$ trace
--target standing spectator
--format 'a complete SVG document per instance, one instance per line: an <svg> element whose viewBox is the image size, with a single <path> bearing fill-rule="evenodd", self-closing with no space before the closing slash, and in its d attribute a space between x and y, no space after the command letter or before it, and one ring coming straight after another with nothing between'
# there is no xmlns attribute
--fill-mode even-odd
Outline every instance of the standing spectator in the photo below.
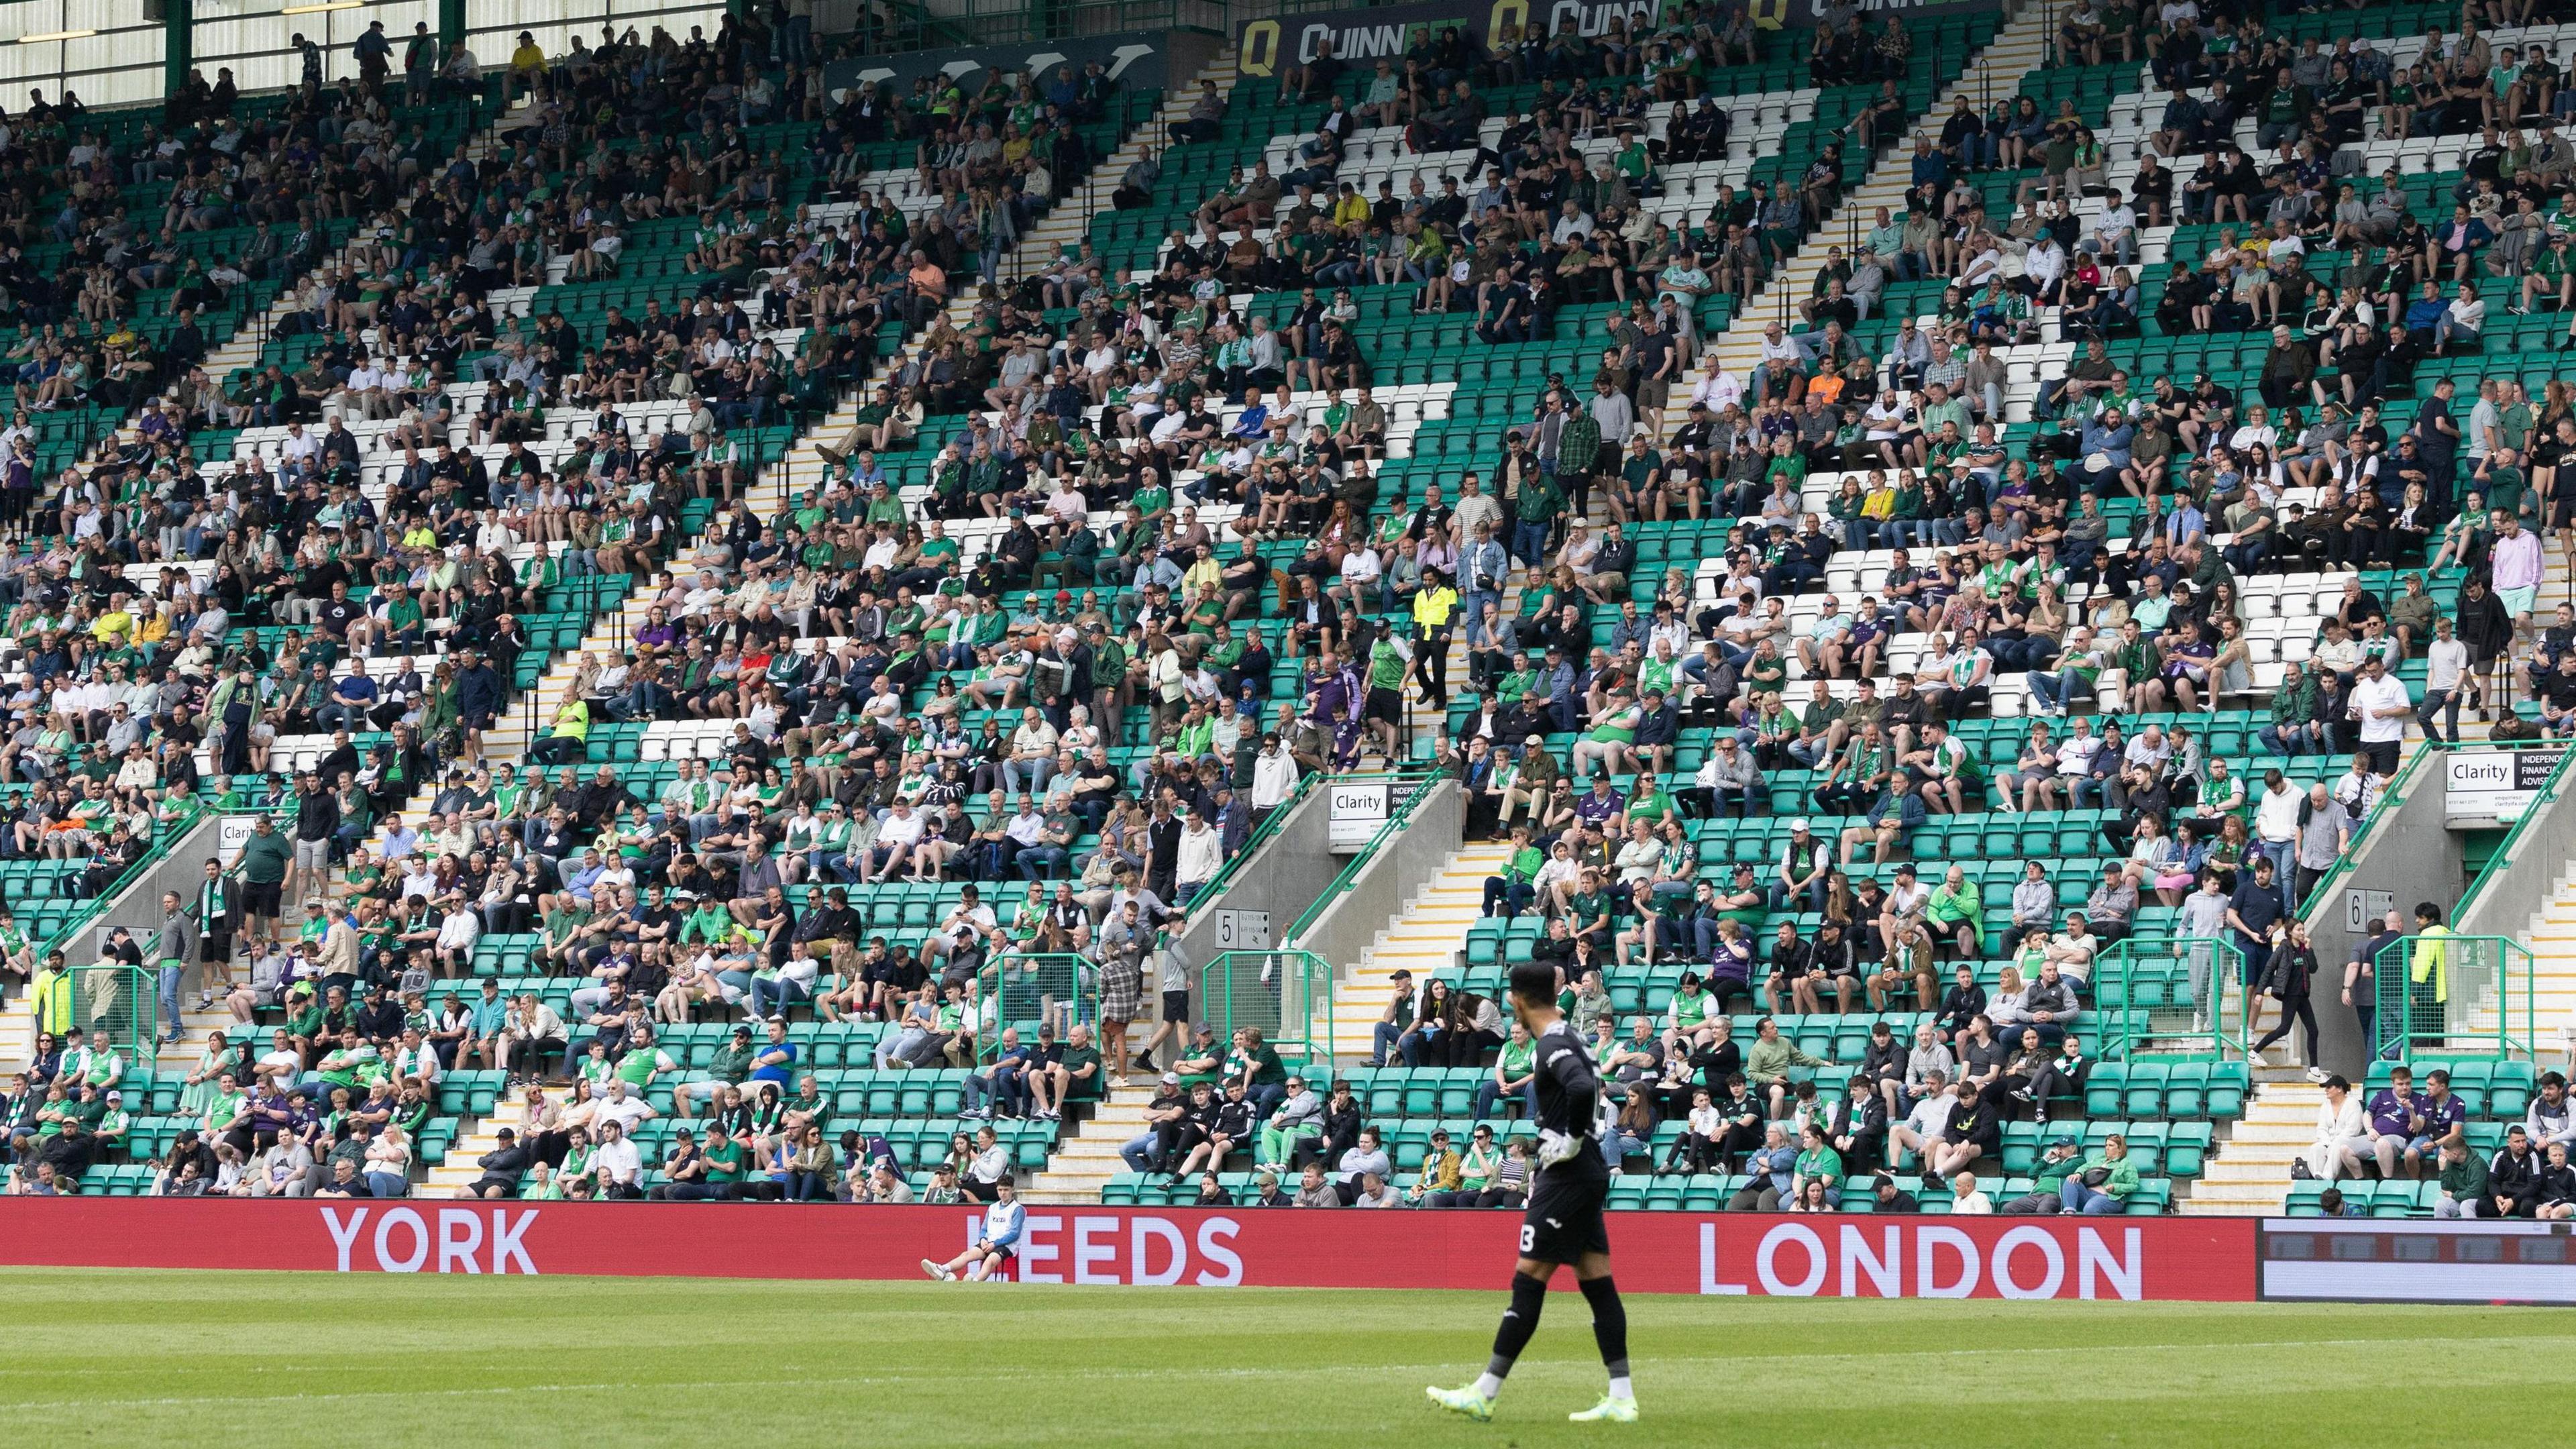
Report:
<svg viewBox="0 0 2576 1449"><path fill-rule="evenodd" d="M2362 660L2361 676L2353 688L2348 706L2359 725L2359 753L2368 758L2373 774L2384 779L2395 775L2408 721L2416 717L2416 706L2405 684L2388 670L2384 656L2374 653Z"/></svg>
<svg viewBox="0 0 2576 1449"><path fill-rule="evenodd" d="M2312 783L2301 808L2295 850L2296 882L2288 905L2294 913L2306 902L2316 882L2332 871L2349 848L2356 825L2341 801L2334 798L2325 782Z"/></svg>
<svg viewBox="0 0 2576 1449"><path fill-rule="evenodd" d="M2303 921L2276 922L2272 928L2273 943L2260 974L2261 992L2277 1001L2279 1017L2272 1029L2248 1048L2249 1057L2260 1064L2264 1050L2288 1036L2294 1020L2304 1031L2309 1081L2322 1083L2327 1079L2320 1063L2320 1042L2311 997L2319 964Z"/></svg>

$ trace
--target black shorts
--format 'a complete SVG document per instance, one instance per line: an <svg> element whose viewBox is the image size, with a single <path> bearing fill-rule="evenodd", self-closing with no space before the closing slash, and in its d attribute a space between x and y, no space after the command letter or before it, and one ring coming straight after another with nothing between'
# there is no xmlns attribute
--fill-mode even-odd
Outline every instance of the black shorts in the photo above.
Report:
<svg viewBox="0 0 2576 1449"><path fill-rule="evenodd" d="M200 960L206 963L228 962L232 954L232 937L229 931L208 930L201 937Z"/></svg>
<svg viewBox="0 0 2576 1449"><path fill-rule="evenodd" d="M1524 1217L1519 1246L1521 1256L1548 1263L1573 1264L1587 1254L1609 1252L1604 1209L1609 1184L1607 1177L1571 1177L1543 1172L1537 1176Z"/></svg>
<svg viewBox="0 0 2576 1449"><path fill-rule="evenodd" d="M1401 727L1403 720L1403 697L1400 689L1386 688L1370 688L1365 697L1364 718Z"/></svg>
<svg viewBox="0 0 2576 1449"><path fill-rule="evenodd" d="M1162 1005L1161 1020L1172 1023L1188 1024L1190 1017L1190 993L1186 990L1161 992Z"/></svg>
<svg viewBox="0 0 2576 1449"><path fill-rule="evenodd" d="M265 883L253 881L244 881L244 905L245 915L275 917L279 914L283 881Z"/></svg>

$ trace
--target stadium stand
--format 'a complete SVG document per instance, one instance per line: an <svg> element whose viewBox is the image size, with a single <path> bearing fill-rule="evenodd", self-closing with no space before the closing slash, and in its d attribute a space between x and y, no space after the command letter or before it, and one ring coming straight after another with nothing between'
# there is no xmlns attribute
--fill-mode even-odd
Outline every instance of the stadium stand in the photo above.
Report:
<svg viewBox="0 0 2576 1449"><path fill-rule="evenodd" d="M356 207L222 385L151 411L31 506L20 552L22 853L83 812L51 792L109 717L24 715L120 663L164 672L133 788L277 811L293 928L246 930L225 1042L112 1067L86 1049L16 1059L20 1172L104 1192L305 1189L338 1177L439 1194L951 1200L1013 1176L1043 1196L1138 1202L1508 1204L1527 1166L1500 981L1523 960L1562 965L1568 1009L1621 1085L1619 1206L1709 1209L2224 1211L2438 1212L2446 1168L2310 1146L2344 1111L2284 1012L2320 974L2292 920L2425 736L2575 730L2575 628L2535 618L2570 395L2545 366L2493 362L2570 334L2555 26L2471 30L2421 6L2278 15L2113 3L1756 39L1724 3L1598 37L1431 34L1375 75L1320 62L1249 76L1233 55L1148 97L1049 83L827 97L815 72L678 47L656 88L558 65L502 121ZM1300 778L1370 765L1447 772L1468 794L1469 840L1339 987L1323 1049L1288 1061L1259 1039L1135 1044L1154 996L1190 971L1155 942L1156 919L1246 854ZM2522 1173L2502 1133L2556 1093L2524 1061L2441 1055L2467 1160ZM182 653L116 659L139 616L97 596L129 576ZM1004 1010L997 973L1081 955L1060 999ZM46 1124L106 1112L127 1143L79 1163ZM2357 1121L2384 1107L2385 1063L2353 1092Z"/></svg>

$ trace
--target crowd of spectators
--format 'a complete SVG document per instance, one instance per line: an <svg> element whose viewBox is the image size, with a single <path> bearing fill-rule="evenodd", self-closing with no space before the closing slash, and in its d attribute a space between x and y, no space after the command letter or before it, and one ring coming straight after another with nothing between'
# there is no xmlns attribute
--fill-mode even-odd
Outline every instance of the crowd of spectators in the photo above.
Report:
<svg viewBox="0 0 2576 1449"><path fill-rule="evenodd" d="M1335 345L1356 306L1329 288L1410 282L1419 307L1472 309L1488 342L1542 335L1559 305L1617 301L1601 368L1589 379L1554 379L1494 476L1432 485L1403 532L1451 529L1470 708L1449 746L1477 834L1515 847L1486 890L1489 914L1542 913L1573 1002L1612 969L1679 959L1694 967L1666 1020L1637 1022L1640 1146L1661 1119L1692 1124L1672 1164L1742 1166L1794 1086L1777 1060L1767 1081L1736 1080L1691 1045L1704 1010L1722 1036L1729 997L1776 1012L1919 1009L1943 1052L1972 1037L1985 1061L1970 1090L1878 1061L1846 1102L1808 1105L1838 1154L1900 1128L1947 1166L1993 1154L1995 1125L2080 1082L2084 1058L2063 1029L2083 1008L2094 954L2127 935L2142 899L2180 910L2184 938L2227 943L2282 1017L2259 1051L2304 1022L2313 1063L2316 959L2292 916L2351 843L2396 769L2409 726L2457 743L2462 708L2497 717L2527 688L2551 730L2576 731L2576 665L2552 696L2569 633L2535 627L2541 513L2520 463L2548 426L2514 380L2490 380L2456 407L2446 378L2396 427L2377 404L2415 395L2413 361L2478 347L2474 318L2405 317L2392 346L2369 340L2432 275L2437 245L2333 228L2325 160L2350 135L2324 87L2368 70L2366 42L2323 64L2231 17L2204 64L2191 20L2114 5L2069 22L2072 53L2141 41L2185 85L2243 73L2253 103L2291 115L2262 219L2222 194L2242 155L2180 188L2152 156L2129 194L2102 189L2090 130L2008 99L1992 119L1968 108L1919 138L1910 208L1813 276L1800 333L1772 328L1754 376L1731 376L1680 319L1740 276L1628 263L1632 209L1659 152L1625 111L1637 165L1602 177L1546 138L1621 127L1625 97L1554 92L1487 146L1424 97L1465 97L1504 61L1440 41L1455 73L1427 92L1423 56L1362 91L1329 58L1286 75L1281 98L1315 102L1321 119L1289 175L1237 174L1162 251L1166 292L1189 286L1221 324L1228 290L1305 287L1301 311L1274 330L1253 318L1231 338L1334 400L1367 377ZM1904 845L1932 815L2106 809L2109 865L2079 910L2063 911L2039 861L2005 938L1990 941L1978 884L1916 879ZM2139 380L2109 362L2103 340L2136 334L2136 230L2223 215L2243 225L2205 265L2215 294L2164 320L2168 334L2276 325L2256 399L2206 377ZM2354 581L2279 688L2255 688L2242 579L2275 572L2429 564L2470 570L2454 619L2410 572L2392 599ZM1488 1097L1518 1090L1497 1004L1442 981L1399 993L1379 1027L1381 1061L1493 1068ZM1359 198L1333 180L1352 127L1384 123L1388 104L1416 149L1482 146L1467 174ZM2267 750L2348 756L2347 773L2303 790L2272 769L2251 781L2211 754L2190 714L2232 698L2268 709ZM1632 523L1738 516L1714 602L1680 569L1641 602ZM2082 355L2042 389L2038 418L2059 426L2025 450L2005 444L2003 347L2039 340L2050 310ZM1684 822L1806 812L1778 859L1710 875ZM2026 676L2039 716L2011 759L1988 759L1949 726L1983 712L2004 670ZM1891 281L1952 278L1932 327L1905 320L1879 357L1852 338ZM1786 599L1823 594L1827 565L1869 548L1896 550L1885 583L1793 630ZM2388 269L2337 298L2305 278L2306 250L2362 242L2384 249ZM1383 554L1326 541L1319 597L1381 590ZM2002 989L1957 1012L1941 989L1943 958L2012 960ZM2153 148L2168 158L2223 145L2229 123L2182 105ZM1989 223L1977 174L1998 167L2037 169L2009 224ZM2070 1161L2085 1192L2050 1197L2078 1210L2132 1190L2136 1169ZM2526 87L2494 81L2508 123L2551 103L2545 66ZM1717 726L1706 764L1685 780L1670 765L1682 727ZM1765 228L1722 192L1709 230L1760 245ZM2507 150L2486 134L2464 191L2492 195ZM2442 77L2484 73L2469 38L2438 41ZM2209 1029L2212 951L2193 955L2195 1032ZM1800 496L1811 470L1845 474L1826 517ZM1819 913L1822 927L1757 939L1771 911ZM2356 959L2342 990L2368 1032L2374 1001ZM2451 133L2458 114L2428 107L2391 134ZM2112 539L2104 499L2144 505L2126 540ZM1773 800L1772 776L1809 770L1808 798ZM1927 635L1919 666L1888 670L1893 644ZM1187 1158L1131 1151L1130 1165L1185 1172ZM1075 261L1057 276L1076 303L1094 294ZM2374 204L2407 214L2411 195L2393 177ZM2518 632L2538 645L2527 680L2512 672ZM1594 1010L1607 1065L1621 1046L1605 1008ZM1804 705L1786 704L1793 659L1811 683ZM2429 661L2420 700L2396 669ZM1587 253L1628 225L1604 268ZM1573 732L1570 760L1543 742Z"/></svg>
<svg viewBox="0 0 2576 1449"><path fill-rule="evenodd" d="M1908 205L1802 283L1806 331L1772 328L1749 378L1702 350L1699 303L1764 286L1842 198L1844 148L1679 228L1648 211L1660 168L1724 152L1727 112L1693 92L1692 63L1753 51L1741 4L1717 3L1602 36L1438 33L1364 79L1326 53L1283 73L1278 94L1315 111L1284 175L1258 163L1201 198L1140 283L1082 248L1012 289L998 265L1039 208L1093 163L1078 133L1114 96L1099 74L827 95L789 28L602 44L521 67L536 118L483 158L402 156L369 86L309 84L239 214L301 230L364 217L358 242L300 294L311 360L232 389L190 376L101 458L15 509L58 540L0 566L0 594L35 666L0 766L43 783L4 848L80 849L56 827L186 795L200 739L235 780L260 776L280 734L340 731L223 917L263 991L303 1020L291 1082L319 1122L337 1085L419 1092L464 1060L580 1083L563 1117L531 1116L491 1171L496 1189L630 1195L632 1105L668 1062L653 1033L708 1011L888 1022L880 1064L972 1066L995 1109L1061 1113L1072 1033L1012 1058L977 972L1018 956L1083 955L1104 1000L1101 1074L1169 1070L1136 1166L1183 1173L1253 1152L1270 1197L1479 1202L1521 1180L1487 1134L1401 1188L1370 1131L1303 1086L1172 1053L1130 1061L1124 1027L1190 966L1168 944L1185 908L1304 775L1411 755L1414 702L1446 714L1454 639L1466 709L1440 746L1468 794L1471 830L1513 843L1487 910L1536 913L1641 1147L1667 1119L1688 1124L1666 1166L1756 1171L1792 1211L1909 1151L1971 1203L2003 1123L2081 1088L2089 973L2150 895L2278 984L2286 1034L2318 973L2290 916L2367 819L2407 736L2537 695L2544 728L2576 734L2576 622L2540 633L2527 677L2511 669L2541 578L2540 508L2570 404L2498 378L2457 409L2446 377L2400 429L2379 414L2425 357L2479 346L2474 269L2550 303L2548 218L2525 225L2569 167L2544 54L2477 106L2482 130L2452 226L2424 233L2400 177L2352 216L2325 201L2356 99L2401 133L2457 131L2482 39L2445 40L2404 103L2360 43L2318 60L2230 17L2212 47L2181 7L2078 6L2058 44L2089 61L2137 41L2163 79L2269 115L2277 165L2218 153L2181 187L2151 158L2125 192L2098 188L2091 132L2015 99L1916 136ZM1417 310L1468 312L1489 345L1550 336L1563 306L1612 304L1595 373L1554 379L1493 470L1379 499L1390 428L1353 326L1367 285L1412 287ZM2241 580L2271 571L2430 563L2471 570L2455 620L2410 576L2394 600L2355 583L2268 704L2267 749L2350 755L2350 772L2309 791L2238 777L2189 724L2121 720L2255 695ZM1962 871L1918 879L1906 845L1932 815L2105 809L2104 878L2067 912L2038 861L2000 941ZM631 652L581 661L525 767L480 760L543 590L592 573L637 575L652 607ZM725 1146L690 1138L671 1183L870 1198L872 1158L807 1140L826 1123L745 1070L709 1085ZM2185 217L2242 227L2168 285L2166 332L2275 327L2256 401L2207 378L2135 380L2101 346L2138 325L2137 230ZM586 335L561 315L490 319L494 288L616 276L632 226L699 216L676 296ZM1494 1002L1434 981L1390 1005L1379 1060L1495 1069L1480 1117L1518 1098L1528 1066ZM1774 1023L1732 1042L1731 1003L1789 1012L1917 1010L1930 1017L1911 1046L1876 1037L1846 1100L1820 1103ZM852 382L870 390L828 473L771 518L751 510L744 432L812 415ZM739 720L724 754L646 799L581 760L598 721ZM1902 138L1903 26L1870 37L1843 6L1812 42L1818 84L1889 83L1851 132L1857 162ZM431 1006L485 933L528 932L541 970L586 978L568 1021L536 1003ZM591 411L589 440L552 465L519 446L497 470L446 442L454 367L474 352L475 442L524 443L547 405ZM894 879L976 883L918 948L870 935L845 891ZM257 151L212 110L126 163L220 192ZM2085 352L2041 389L2037 442L2006 444L2003 348L2038 339L2049 315ZM1474 161L1369 199L1336 176L1365 125ZM1735 517L1713 592L1681 570L1642 580L1632 524ZM1780 858L1705 879L1685 821L1796 813ZM2009 761L1960 734L2006 670L2026 676L2039 718ZM1618 1033L1605 973L1677 959L1693 967L1665 1016ZM281 460L202 474L190 432L239 422L292 426ZM1854 340L1890 284L1948 277L1932 327L1905 320L1878 357ZM2136 1170L2050 1148L2063 1208L2117 1207ZM2221 152L2232 113L2176 93L2153 150ZM884 459L961 410L917 508L900 499ZM918 215L866 183L863 146L916 141ZM2378 247L2385 263L2337 294L2307 276L2307 250ZM1826 569L1875 548L1894 566L1846 608ZM1487 140L1479 88L1526 81L1540 97ZM869 384L880 325L926 328L896 373ZM820 122L797 163L747 136L779 118ZM1996 167L2039 172L1999 222L1975 177ZM859 209L829 226L794 204L812 174ZM646 436L618 410L686 398L686 422ZM1672 770L1684 724L1718 727L1706 765ZM207 582L175 567L129 598L120 566L214 562ZM1224 117L1212 92L1174 134L1194 145ZM403 462L380 506L358 485L385 455ZM67 395L40 367L19 400L32 413ZM1802 495L1811 471L1843 475L1822 515ZM970 274L986 283L962 328L946 304ZM1284 316L1238 306L1243 292L1297 292ZM2123 541L2102 511L2112 496L2144 505ZM1148 199L1161 174L1150 150L1121 193ZM1138 713L1147 757L1110 767ZM1608 132L1620 148L1597 167L1575 142ZM228 957L202 999L240 1000ZM254 1113L281 1087L233 1076ZM389 683L352 662L409 654ZM792 360L762 329L810 329ZM2430 661L2420 702L2393 670ZM2012 961L1993 990L1967 963ZM394 423L360 442L345 414Z"/></svg>

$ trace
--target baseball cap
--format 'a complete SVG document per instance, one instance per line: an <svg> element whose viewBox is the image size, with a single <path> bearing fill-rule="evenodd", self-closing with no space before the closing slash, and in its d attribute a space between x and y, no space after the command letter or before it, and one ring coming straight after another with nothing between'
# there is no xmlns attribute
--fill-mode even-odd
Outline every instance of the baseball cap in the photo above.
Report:
<svg viewBox="0 0 2576 1449"><path fill-rule="evenodd" d="M1811 831L1811 823L1807 818L1801 817L1792 820L1790 826L1793 833L1805 833Z"/></svg>
<svg viewBox="0 0 2576 1449"><path fill-rule="evenodd" d="M1167 1071L1161 1075L1161 1085L1174 1086L1179 1084L1180 1079L1176 1071Z"/></svg>

